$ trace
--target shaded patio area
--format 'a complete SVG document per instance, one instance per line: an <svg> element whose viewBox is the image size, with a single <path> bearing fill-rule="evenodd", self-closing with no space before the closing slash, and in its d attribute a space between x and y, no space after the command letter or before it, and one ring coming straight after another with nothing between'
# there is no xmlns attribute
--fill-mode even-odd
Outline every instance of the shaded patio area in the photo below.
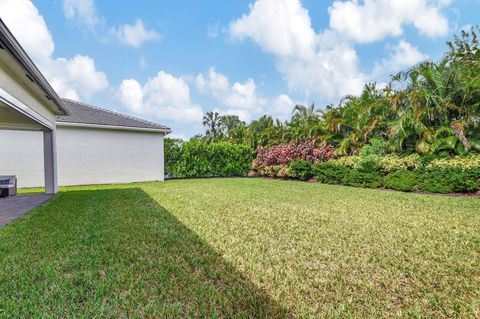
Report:
<svg viewBox="0 0 480 319"><path fill-rule="evenodd" d="M2 227L34 208L40 205L50 199L54 195L48 194L21 194L16 196L7 198L0 198L0 227Z"/></svg>

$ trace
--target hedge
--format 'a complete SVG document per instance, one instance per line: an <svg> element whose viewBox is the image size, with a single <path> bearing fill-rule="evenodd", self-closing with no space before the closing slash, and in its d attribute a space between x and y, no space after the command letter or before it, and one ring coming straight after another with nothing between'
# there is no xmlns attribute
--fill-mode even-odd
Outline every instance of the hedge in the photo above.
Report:
<svg viewBox="0 0 480 319"><path fill-rule="evenodd" d="M357 187L372 188L382 187L402 191L421 191L435 193L469 193L476 192L480 187L480 161L478 156L461 157L429 161L427 165L421 166L418 156L399 157L394 155L380 156L374 154L367 157L345 157L331 160L321 163L313 164L304 160L296 160L287 165L275 165L263 167L259 171L260 175L276 178L284 178L289 177L304 180L314 176L318 182L329 184L334 184Z"/></svg>
<svg viewBox="0 0 480 319"><path fill-rule="evenodd" d="M247 145L233 144L227 142L211 143L196 140L184 143L178 153L178 160L167 168L167 172L177 178L196 177L215 177L246 176L250 169L253 159L253 149Z"/></svg>

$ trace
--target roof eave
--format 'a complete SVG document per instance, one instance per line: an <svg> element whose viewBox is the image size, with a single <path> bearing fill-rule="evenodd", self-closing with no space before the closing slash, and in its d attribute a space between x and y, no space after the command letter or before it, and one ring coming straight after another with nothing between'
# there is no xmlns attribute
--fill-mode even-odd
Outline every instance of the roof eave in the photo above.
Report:
<svg viewBox="0 0 480 319"><path fill-rule="evenodd" d="M60 115L69 115L69 114L61 99L45 78L10 31L1 18L0 19L0 45L12 55L17 61L40 87L45 93L45 97L53 101L59 110L53 110L55 114Z"/></svg>
<svg viewBox="0 0 480 319"><path fill-rule="evenodd" d="M113 125L97 124L83 123L71 122L61 121L57 121L56 125L62 127L60 126L69 127L79 127L88 128L105 129L116 130L135 131L144 132L161 133L166 135L172 133L172 130L169 128L148 128L128 126L119 126Z"/></svg>

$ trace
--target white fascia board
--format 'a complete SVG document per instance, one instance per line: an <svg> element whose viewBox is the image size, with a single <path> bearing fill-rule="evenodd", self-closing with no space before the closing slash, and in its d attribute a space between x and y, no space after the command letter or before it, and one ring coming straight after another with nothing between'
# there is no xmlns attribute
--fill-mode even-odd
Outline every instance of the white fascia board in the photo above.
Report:
<svg viewBox="0 0 480 319"><path fill-rule="evenodd" d="M118 130L133 131L148 132L155 133L168 134L172 132L171 130L163 129L143 128L139 127L123 126L106 125L92 124L84 123L66 122L57 122L56 125L58 127L76 127L93 128L97 129Z"/></svg>

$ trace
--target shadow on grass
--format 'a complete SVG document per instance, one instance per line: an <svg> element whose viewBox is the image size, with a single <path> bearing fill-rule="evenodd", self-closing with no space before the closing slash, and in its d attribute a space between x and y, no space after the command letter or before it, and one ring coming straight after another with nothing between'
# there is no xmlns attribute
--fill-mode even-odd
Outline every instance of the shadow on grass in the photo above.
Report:
<svg viewBox="0 0 480 319"><path fill-rule="evenodd" d="M50 317L210 317L274 318L292 317L288 310L283 308L229 264L212 247L139 188L117 189L70 191L61 193L44 207L40 207L0 231L0 316L13 317L45 316Z"/></svg>

